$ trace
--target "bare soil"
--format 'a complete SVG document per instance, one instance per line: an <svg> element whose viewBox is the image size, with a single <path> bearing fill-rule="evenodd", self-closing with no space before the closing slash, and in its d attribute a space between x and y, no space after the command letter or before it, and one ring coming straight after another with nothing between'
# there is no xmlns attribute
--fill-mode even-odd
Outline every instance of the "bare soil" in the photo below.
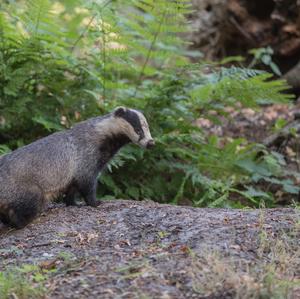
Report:
<svg viewBox="0 0 300 299"><path fill-rule="evenodd" d="M13 266L20 266L24 264L36 264L40 269L50 270L47 279L44 283L45 289L44 298L237 298L247 298L238 295L240 285L245 293L247 288L260 292L264 287L264 282L260 282L258 278L265 265L278 265L278 260L274 259L274 250L278 239L284 246L283 261L279 262L280 269L276 269L276 273L282 274L282 263L289 263L289 267L295 269L285 278L293 283L285 291L288 297L276 298L300 298L300 269L299 232L300 210L289 208L256 210L206 209L165 205L147 201L140 202L123 200L104 201L98 208L84 206L78 207L66 207L61 204L54 204L30 225L20 230L12 230L3 227L0 231L0 271L4 271ZM250 275L249 267L255 268L258 272ZM233 269L229 272L228 260Z"/></svg>

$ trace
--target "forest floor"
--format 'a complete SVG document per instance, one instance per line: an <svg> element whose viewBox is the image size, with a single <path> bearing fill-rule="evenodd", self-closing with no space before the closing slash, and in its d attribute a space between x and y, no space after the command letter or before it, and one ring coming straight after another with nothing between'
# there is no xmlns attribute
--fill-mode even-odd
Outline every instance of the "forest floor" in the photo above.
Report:
<svg viewBox="0 0 300 299"><path fill-rule="evenodd" d="M219 114L220 124L215 124L208 119L200 118L196 121L198 125L210 133L212 133L222 137L226 136L227 139L234 138L244 138L251 142L263 143L269 136L280 130L276 124L283 122L282 126L285 124L291 123L295 118L299 118L300 110L300 97L295 104L277 104L264 106L257 109L245 108L240 109L237 104L237 108L229 107L224 109L228 116L221 117ZM286 146L280 149L283 154L289 156L286 152ZM212 111L207 114L213 116L217 113Z"/></svg>
<svg viewBox="0 0 300 299"><path fill-rule="evenodd" d="M0 236L0 268L3 272L0 276L0 298L149 298L289 298L293 299L300 298L300 211L296 209L268 209L258 210L204 209L164 205L147 201L141 202L121 200L103 202L98 208L84 206L78 207L66 207L61 204L55 204L26 228L19 230L10 230L3 227ZM8 291L14 294L8 296Z"/></svg>
<svg viewBox="0 0 300 299"><path fill-rule="evenodd" d="M66 207L62 204L54 204L31 224L20 230L11 230L4 227L0 228L0 299L51 298L146 298L281 298L300 299L300 210L296 208L258 209L235 210L231 209L207 209L178 206L164 205L147 201L140 202L123 200L104 201L97 209L85 206L77 207ZM266 107L260 112L249 109L244 109L240 111L230 110L231 120L224 119L222 126L216 126L203 119L198 119L199 125L221 136L235 137L244 136L255 142L261 142L272 133L272 129L277 119L282 118L291 121L299 108L295 106L277 105ZM297 155L292 154L294 147L287 144L281 149L292 167L297 167Z"/></svg>

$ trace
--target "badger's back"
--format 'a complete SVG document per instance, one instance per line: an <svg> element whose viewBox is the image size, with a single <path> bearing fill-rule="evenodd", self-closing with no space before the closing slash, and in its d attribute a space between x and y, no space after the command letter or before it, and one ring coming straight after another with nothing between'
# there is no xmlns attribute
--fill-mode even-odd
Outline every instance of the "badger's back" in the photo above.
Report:
<svg viewBox="0 0 300 299"><path fill-rule="evenodd" d="M0 162L0 182L2 197L4 196L4 193L11 193L13 189L23 185L28 186L33 184L39 187L46 196L54 196L64 188L71 181L75 168L74 160L76 162L76 147L68 131L53 134L27 145L1 157Z"/></svg>

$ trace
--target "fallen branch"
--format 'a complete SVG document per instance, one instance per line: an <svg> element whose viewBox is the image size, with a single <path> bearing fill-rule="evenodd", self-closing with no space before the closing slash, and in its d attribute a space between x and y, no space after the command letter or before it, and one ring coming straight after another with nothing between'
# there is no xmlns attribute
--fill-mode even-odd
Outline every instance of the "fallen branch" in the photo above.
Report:
<svg viewBox="0 0 300 299"><path fill-rule="evenodd" d="M278 148L285 142L287 142L292 138L294 138L296 134L300 133L300 124L298 115L297 115L295 120L278 132L275 133L265 139L263 143L266 147L272 147L274 146Z"/></svg>

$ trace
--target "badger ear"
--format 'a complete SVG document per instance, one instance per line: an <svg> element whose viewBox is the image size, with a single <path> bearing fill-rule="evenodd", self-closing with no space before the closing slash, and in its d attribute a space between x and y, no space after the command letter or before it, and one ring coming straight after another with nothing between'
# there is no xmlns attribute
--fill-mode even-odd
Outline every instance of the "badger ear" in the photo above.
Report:
<svg viewBox="0 0 300 299"><path fill-rule="evenodd" d="M123 117L121 116L125 115L126 111L126 108L122 106L115 108L114 113L113 111L114 116L119 117Z"/></svg>

